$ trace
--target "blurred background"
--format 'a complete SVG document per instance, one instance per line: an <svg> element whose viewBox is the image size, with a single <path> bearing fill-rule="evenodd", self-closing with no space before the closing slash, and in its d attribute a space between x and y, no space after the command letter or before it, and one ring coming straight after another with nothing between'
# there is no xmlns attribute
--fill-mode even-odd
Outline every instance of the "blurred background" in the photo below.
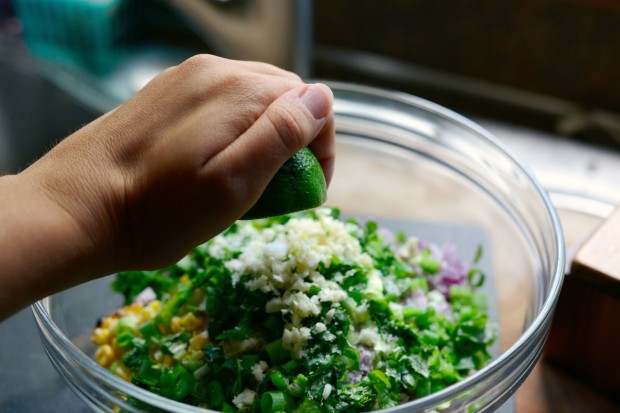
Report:
<svg viewBox="0 0 620 413"><path fill-rule="evenodd" d="M349 81L404 91L438 103L475 120L489 130L526 161L549 192L561 218L570 251L619 204L620 191L620 2L616 0L396 0L383 1L359 0L0 0L0 173L17 172L83 124L126 100L162 69L197 53L212 53L236 59L266 61L294 71L306 78ZM588 355L550 350L516 396L513 408L520 412L619 412L620 378L587 367ZM10 330L34 335L30 314L22 313L2 325L0 339ZM618 345L618 328L608 313L605 333L597 336L602 349ZM550 342L557 343L570 327L572 334L594 334L589 326L562 322L552 333ZM616 309L620 298L596 289L585 300L608 299ZM610 369L618 366L620 357L614 352L609 354ZM559 303L559 319L573 303ZM0 359L6 360L6 354L0 345ZM36 342L32 351L42 351ZM578 289L588 289L587 282Z"/></svg>
<svg viewBox="0 0 620 413"><path fill-rule="evenodd" d="M615 145L620 144L620 76L620 2L612 0L513 0L411 1L401 0L379 6L371 1L317 2L315 10L316 71L329 77L342 76L407 90L461 111L505 120L538 128L565 136Z"/></svg>
<svg viewBox="0 0 620 413"><path fill-rule="evenodd" d="M458 0L392 0L386 4L360 0L323 1L191 0L0 0L3 36L25 38L29 50L38 57L73 64L99 76L108 76L138 53L156 52L174 62L189 54L206 51L235 58L265 60L311 77L350 80L408 91L462 112L505 120L564 136L611 146L620 145L620 58L620 2L612 0Z"/></svg>

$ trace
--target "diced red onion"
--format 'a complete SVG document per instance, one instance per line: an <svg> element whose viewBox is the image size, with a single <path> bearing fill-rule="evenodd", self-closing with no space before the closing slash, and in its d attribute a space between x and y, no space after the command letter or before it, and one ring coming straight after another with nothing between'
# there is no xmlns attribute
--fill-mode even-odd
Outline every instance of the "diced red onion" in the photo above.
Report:
<svg viewBox="0 0 620 413"><path fill-rule="evenodd" d="M133 302L134 303L142 304L144 306L148 304L157 298L155 291L150 287L146 287L144 290L134 297Z"/></svg>

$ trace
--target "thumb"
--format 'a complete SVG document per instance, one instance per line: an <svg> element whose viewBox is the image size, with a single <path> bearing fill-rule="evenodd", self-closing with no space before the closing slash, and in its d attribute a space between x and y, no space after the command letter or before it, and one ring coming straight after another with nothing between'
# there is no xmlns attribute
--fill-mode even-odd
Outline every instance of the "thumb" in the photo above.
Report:
<svg viewBox="0 0 620 413"><path fill-rule="evenodd" d="M273 101L251 127L209 162L210 166L228 171L228 179L233 178L240 196L250 205L256 201L271 179L282 165L295 153L310 144L332 117L333 95L329 88L322 84L304 84L291 89Z"/></svg>
<svg viewBox="0 0 620 413"><path fill-rule="evenodd" d="M253 156L262 155L266 167L278 161L284 162L302 148L308 146L319 133L328 119L332 115L333 95L328 86L321 84L305 84L294 88L285 93L273 102L249 129L235 142L245 149L237 155ZM281 164L267 169L278 170ZM267 153L272 154L273 158L268 160Z"/></svg>

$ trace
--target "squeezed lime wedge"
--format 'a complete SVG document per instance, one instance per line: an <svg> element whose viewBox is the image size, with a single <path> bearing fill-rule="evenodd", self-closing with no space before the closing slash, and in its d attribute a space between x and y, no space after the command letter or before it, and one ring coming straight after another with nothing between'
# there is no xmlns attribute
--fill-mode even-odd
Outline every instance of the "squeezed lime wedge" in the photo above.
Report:
<svg viewBox="0 0 620 413"><path fill-rule="evenodd" d="M261 196L255 204L241 219L255 219L281 215L318 207L326 201L327 195L327 186L322 169L316 157L310 149L304 148L295 154L284 163L270 182Z"/></svg>

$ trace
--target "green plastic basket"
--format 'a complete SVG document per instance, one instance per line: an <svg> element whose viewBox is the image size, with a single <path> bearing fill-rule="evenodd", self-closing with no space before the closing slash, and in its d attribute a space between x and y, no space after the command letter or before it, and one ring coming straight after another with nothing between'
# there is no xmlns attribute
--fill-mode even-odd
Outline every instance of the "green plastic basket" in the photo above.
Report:
<svg viewBox="0 0 620 413"><path fill-rule="evenodd" d="M99 71L104 71L110 67L116 59L119 47L127 38L133 17L134 0L13 0L14 9L24 28L24 40L34 54L43 58L71 63Z"/></svg>

